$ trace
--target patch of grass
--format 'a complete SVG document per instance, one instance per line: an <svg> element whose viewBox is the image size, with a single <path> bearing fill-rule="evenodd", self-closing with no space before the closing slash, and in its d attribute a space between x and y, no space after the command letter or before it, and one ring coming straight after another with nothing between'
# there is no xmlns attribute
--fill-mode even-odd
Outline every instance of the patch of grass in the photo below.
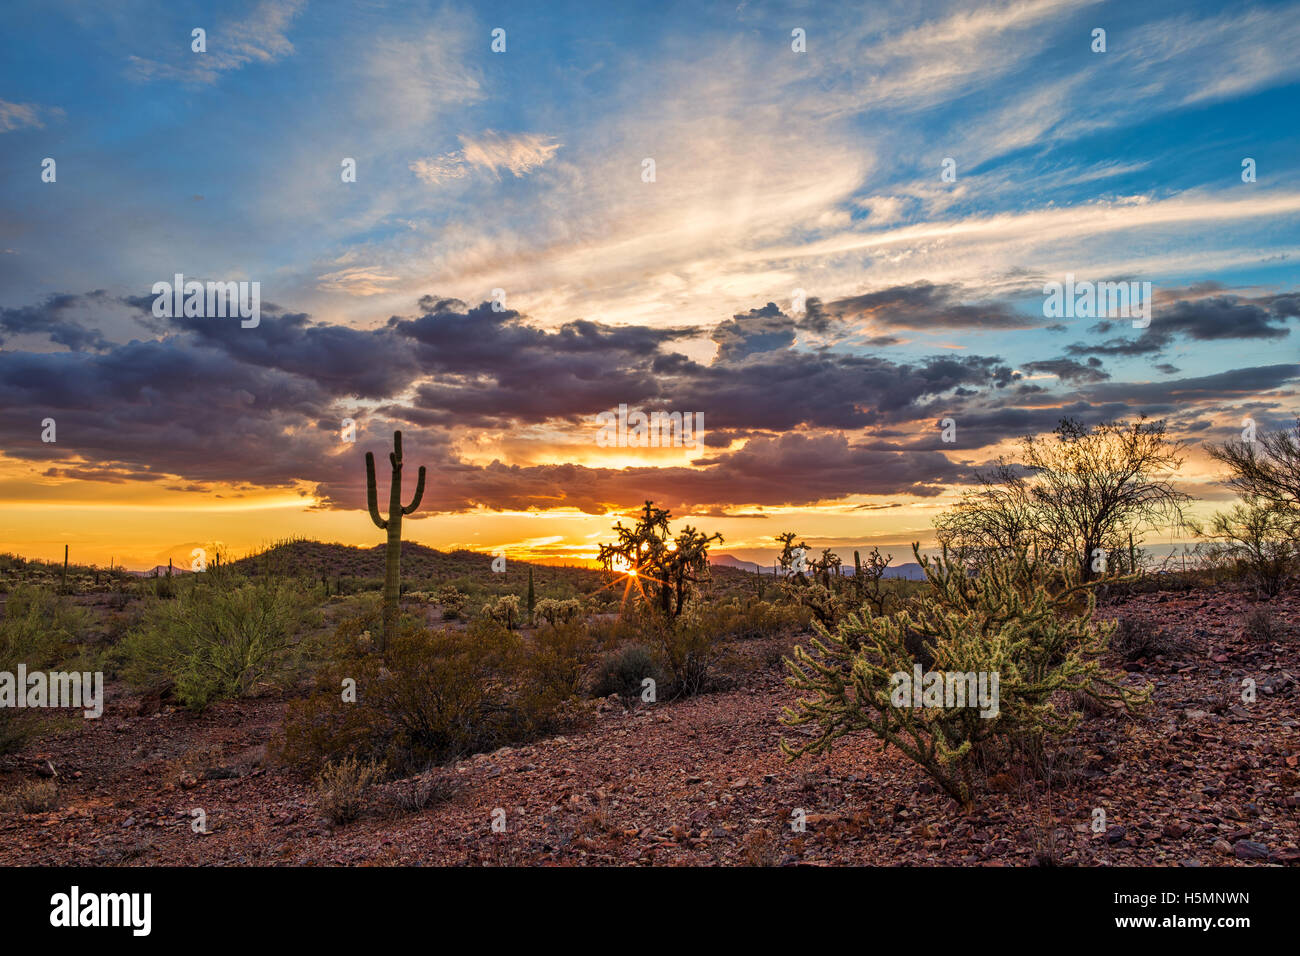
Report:
<svg viewBox="0 0 1300 956"><path fill-rule="evenodd" d="M1157 657L1176 658L1186 653L1189 648L1188 641L1168 630L1153 627L1131 617L1121 617L1117 621L1110 643L1111 648L1128 661Z"/></svg>
<svg viewBox="0 0 1300 956"><path fill-rule="evenodd" d="M30 814L52 811L57 806L58 794L56 782L51 779L26 781L0 797L0 809L9 812L19 811Z"/></svg>
<svg viewBox="0 0 1300 956"><path fill-rule="evenodd" d="M1282 642L1289 632L1284 623L1267 608L1258 605L1245 616L1242 623L1243 634L1251 643L1264 644Z"/></svg>
<svg viewBox="0 0 1300 956"><path fill-rule="evenodd" d="M348 756L337 763L327 763L316 779L316 789L320 808L327 819L338 826L356 820L364 807L365 796L370 787L383 777L384 765L371 761L361 761Z"/></svg>

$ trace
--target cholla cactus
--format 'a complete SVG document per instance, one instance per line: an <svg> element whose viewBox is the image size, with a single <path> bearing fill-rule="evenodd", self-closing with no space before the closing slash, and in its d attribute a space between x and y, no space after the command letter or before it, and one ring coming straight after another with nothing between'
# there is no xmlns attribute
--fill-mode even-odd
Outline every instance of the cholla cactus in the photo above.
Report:
<svg viewBox="0 0 1300 956"><path fill-rule="evenodd" d="M402 440L401 431L394 431L394 451L389 455L392 468L388 519L382 518L379 512L374 457L369 451L366 455L368 509L372 520L377 527L387 531L387 541L383 603L383 634L378 648L382 653L396 633L399 611L400 584L401 516L413 513L419 506L425 488L426 470L424 466L419 467L417 485L411 503L405 507L401 505Z"/></svg>
<svg viewBox="0 0 1300 956"><path fill-rule="evenodd" d="M576 599L559 600L547 598L543 598L536 604L536 616L551 625L555 626L580 619L582 615L582 603Z"/></svg>
<svg viewBox="0 0 1300 956"><path fill-rule="evenodd" d="M669 529L671 514L668 510L655 508L652 501L647 500L633 528L625 528L620 521L614 528L619 540L613 544L600 544L599 559L606 569L627 574L648 608L660 612L664 620L672 624L682 613L687 599L698 586L709 579L708 549L714 541L721 543L723 539L719 532L707 536L688 525L673 538Z"/></svg>
<svg viewBox="0 0 1300 956"><path fill-rule="evenodd" d="M781 741L781 748L790 758L829 751L837 737L867 730L917 763L952 797L968 807L973 802L976 761L981 744L996 739L1012 747L1071 730L1080 714L1059 709L1058 691L1079 692L1110 705L1132 709L1147 693L1123 686L1102 670L1097 658L1105 650L1113 625L1093 623L1095 601L1089 584L1080 584L1073 567L1054 572L1029 562L1023 551L1013 558L993 561L973 578L962 563L945 556L933 563L914 549L932 592L913 606L889 616L876 616L868 605L832 630L815 621L811 648L796 647L793 660L787 660L790 687L805 694L781 717L786 726L817 725L820 732L800 746ZM945 680L951 675L989 675L994 699L991 709L974 708L963 693L960 702L945 696ZM920 707L909 693L898 694L918 671L925 671L927 697L937 682L939 701L926 700Z"/></svg>
<svg viewBox="0 0 1300 956"><path fill-rule="evenodd" d="M481 612L482 616L492 619L513 630L521 615L521 603L519 597L513 594L498 596L494 602L483 605Z"/></svg>

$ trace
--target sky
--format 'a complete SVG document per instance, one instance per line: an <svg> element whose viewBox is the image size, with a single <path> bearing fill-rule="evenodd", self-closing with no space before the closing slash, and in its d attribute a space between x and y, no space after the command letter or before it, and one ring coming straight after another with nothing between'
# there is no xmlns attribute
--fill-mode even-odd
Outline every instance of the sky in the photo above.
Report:
<svg viewBox="0 0 1300 956"><path fill-rule="evenodd" d="M723 533L722 552L770 562L777 533L795 531L815 548L881 548L907 561L911 543L933 544L932 519L1024 435L1050 432L1063 416L1092 424L1148 414L1186 446L1178 481L1204 515L1232 499L1203 445L1285 425L1300 413L1300 3L1016 2L1006 3L322 3L305 0L91 4L43 0L4 4L0 33L0 551L141 569L216 547L236 556L293 535L370 546L383 538L365 513L364 452L376 451L385 498L392 430L403 430L407 470L427 465L428 489L404 536L427 545L576 563L592 558L611 526L649 498L673 511L675 523ZM154 288L177 274L202 282L258 282L260 318L159 316ZM703 415L704 433L674 447L624 447L601 439L597 416L619 408ZM1048 308L1048 283L1127 282L1149 292L1150 320ZM1181 538L1177 529L1152 529L1149 543Z"/></svg>

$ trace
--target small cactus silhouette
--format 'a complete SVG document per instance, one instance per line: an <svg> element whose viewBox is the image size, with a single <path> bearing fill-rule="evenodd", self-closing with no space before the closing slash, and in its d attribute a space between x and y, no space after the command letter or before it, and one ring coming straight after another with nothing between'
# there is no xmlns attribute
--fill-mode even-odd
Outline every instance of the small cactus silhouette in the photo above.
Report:
<svg viewBox="0 0 1300 956"><path fill-rule="evenodd" d="M401 527L402 516L411 514L418 508L424 492L426 473L424 465L419 467L417 485L411 503L405 507L401 505L402 440L401 431L394 431L394 451L389 454L392 470L390 490L389 516L386 520L381 517L378 508L376 477L373 453L366 452L367 481L367 502L371 519L378 528L387 531L385 578L383 594L383 632L377 648L382 653L396 633L399 614Z"/></svg>

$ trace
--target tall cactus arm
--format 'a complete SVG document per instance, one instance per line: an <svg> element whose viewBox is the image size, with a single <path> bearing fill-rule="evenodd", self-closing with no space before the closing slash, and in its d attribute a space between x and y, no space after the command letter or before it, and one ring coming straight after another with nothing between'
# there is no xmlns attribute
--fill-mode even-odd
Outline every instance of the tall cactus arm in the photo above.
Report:
<svg viewBox="0 0 1300 956"><path fill-rule="evenodd" d="M410 515L417 509L421 501L424 492L426 475L426 470L424 466L420 466L418 473L417 484L415 489L413 498L410 504L402 508L403 515Z"/></svg>
<svg viewBox="0 0 1300 956"><path fill-rule="evenodd" d="M370 516L374 524L382 530L387 529L387 521L382 518L378 509L377 488L373 453L367 452L366 457L367 481L367 500Z"/></svg>

